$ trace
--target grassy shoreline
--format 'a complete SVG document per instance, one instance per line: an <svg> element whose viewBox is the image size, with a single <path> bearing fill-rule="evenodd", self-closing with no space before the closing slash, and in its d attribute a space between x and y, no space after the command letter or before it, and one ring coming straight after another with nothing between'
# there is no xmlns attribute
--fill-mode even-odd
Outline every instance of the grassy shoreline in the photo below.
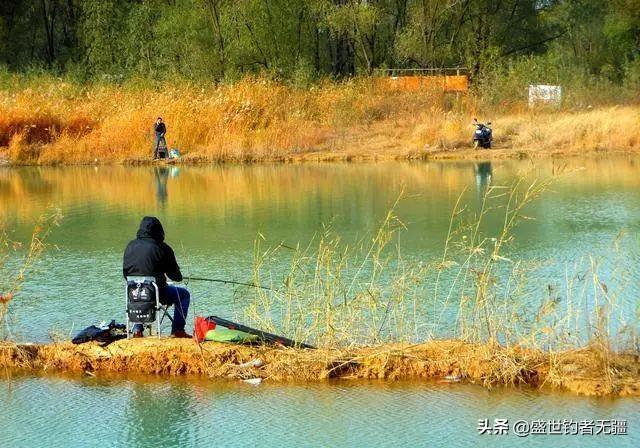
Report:
<svg viewBox="0 0 640 448"><path fill-rule="evenodd" d="M339 83L327 81L311 87L299 88L261 78L247 78L232 84L201 86L186 83L153 87L106 85L78 85L54 79L7 83L0 91L0 160L6 165L115 164L147 163L151 157L152 137L151 126L159 114L167 121L169 146L179 148L184 156L180 163L342 161L408 159L528 158L640 151L640 105L575 105L557 110L529 110L525 104L492 105L471 94L457 96L436 91L402 92L372 78L361 78ZM477 116L481 120L494 122L495 149L488 151L471 151L472 118Z"/></svg>
<svg viewBox="0 0 640 448"><path fill-rule="evenodd" d="M298 350L261 346L239 346L153 338L117 342L104 349L94 344L75 346L70 343L32 344L0 343L0 367L8 370L153 373L159 375L197 375L213 378L319 381L332 378L377 379L439 379L477 383L487 386L512 385L562 389L578 394L601 396L640 396L640 365L637 346L637 313L629 313L634 295L627 290L627 270L601 271L598 258L589 257L589 263L565 267L565 284L528 289L530 274L538 268L537 260L513 259L509 249L514 240L513 231L521 220L531 220L526 206L540 197L552 183L553 177L528 183L521 177L509 185L490 185L484 190L479 210L466 208L461 194L452 210L443 255L420 263L402 256L398 239L406 227L394 211L403 197L401 193L373 233L350 245L328 227L306 246L263 245L258 237L254 246L253 283L272 286L265 290L256 288L239 303L243 323L314 344L319 350ZM501 225L487 233L483 224L492 212L499 212ZM0 309L4 312L24 278L22 269ZM263 367L246 370L239 365L260 357ZM35 235L48 225L46 219L33 231ZM285 272L273 270L273 266L289 266ZM117 181L129 190L135 185ZM113 196L113 189L99 187ZM272 262L284 256L286 263Z"/></svg>
<svg viewBox="0 0 640 448"><path fill-rule="evenodd" d="M307 350L268 346L251 346L216 343L199 344L191 340L145 338L138 340L120 340L104 348L95 343L76 345L69 343L35 344L17 344L5 343L0 346L0 367L14 371L63 372L77 372L90 374L127 373L142 373L160 376L198 376L213 379L229 379L262 378L273 382L296 381L323 381L331 379L375 379L388 381L418 379L431 379L446 382L464 382L477 384L488 387L520 385L550 390L565 390L579 395L596 396L640 396L640 366L636 356L624 354L608 355L606 369L600 352L594 348L556 352L504 347L496 344L476 344L454 340L435 340L418 344L386 344L375 346L340 349ZM240 365L259 358L264 364L260 367L240 367Z"/></svg>
<svg viewBox="0 0 640 448"><path fill-rule="evenodd" d="M396 152L387 152L383 153L371 152L356 153L352 152L341 153L321 150L271 157L232 159L222 159L202 157L191 154L176 160L166 161L155 161L149 158L129 158L122 160L92 160L68 162L60 161L45 163L20 163L13 162L0 150L0 167L41 166L47 167L68 166L154 166L160 165L195 166L238 164L242 165L271 164L338 163L354 163L404 161L484 161L536 159L571 158L591 158L640 154L640 148L618 149L595 148L584 151L570 150L539 150L503 147L490 150L474 150L470 148L457 148L453 150L411 151L400 149Z"/></svg>

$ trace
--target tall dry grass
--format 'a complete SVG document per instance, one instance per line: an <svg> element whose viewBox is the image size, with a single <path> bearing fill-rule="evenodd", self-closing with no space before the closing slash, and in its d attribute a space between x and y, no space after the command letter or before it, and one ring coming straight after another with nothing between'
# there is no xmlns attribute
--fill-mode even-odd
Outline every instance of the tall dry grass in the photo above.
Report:
<svg viewBox="0 0 640 448"><path fill-rule="evenodd" d="M634 106L616 106L599 109L587 109L578 111L531 113L502 117L497 120L495 129L497 134L503 140L497 144L504 144L516 148L547 149L557 152L579 152L593 150L599 151L616 150L628 150L632 151L640 149L640 107Z"/></svg>
<svg viewBox="0 0 640 448"><path fill-rule="evenodd" d="M400 241L404 226L392 208L382 221L378 230L355 244L348 244L328 228L306 247L275 246L264 249L260 238L256 244L253 282L272 286L269 290L260 289L241 295L246 299L241 317L259 327L328 349L343 350L358 346L379 346L383 344L416 344L439 339L452 339L491 348L491 362L497 365L491 374L503 377L487 379L498 384L522 381L528 359L526 353L543 353L546 360L545 381L560 385L590 374L608 388L613 387L618 355L625 352L637 357L639 352L640 316L635 302L634 275L624 263L615 268L589 256L563 269L565 277L542 284L536 274L540 266L554 261L514 259L510 250L515 242L514 230L521 222L533 219L526 210L549 188L552 178L527 184L518 179L511 185L486 187L478 212L473 212L459 199L451 213L451 222L442 258L428 257L421 260L404 258L400 249ZM498 214L503 224L497 229L486 230L487 217ZM290 260L287 272L276 272L274 257ZM576 376L574 361L580 357L581 373Z"/></svg>
<svg viewBox="0 0 640 448"><path fill-rule="evenodd" d="M178 147L191 158L213 160L239 160L272 159L315 149L330 141L337 130L379 122L400 120L412 117L416 111L426 111L446 119L442 95L434 92L403 93L377 87L370 80L362 79L339 83L326 82L304 90L261 78L248 78L231 85L197 86L183 83L158 87L96 86L80 87L56 80L44 80L36 87L22 85L0 92L0 146L9 147L9 157L13 163L75 163L119 161L148 158L152 141L151 128L157 116L162 116L168 124L168 144Z"/></svg>
<svg viewBox="0 0 640 448"><path fill-rule="evenodd" d="M403 92L365 77L337 83L326 81L308 88L299 88L262 78L247 78L233 84L193 85L182 81L158 86L132 85L77 85L53 78L43 78L27 82L5 82L0 93L0 149L15 164L105 163L149 159L151 152L153 123L160 114L167 123L169 144L182 150L188 161L230 161L277 160L311 155L324 159L422 157L433 151L448 151L469 147L473 116L494 122L497 147L536 151L581 151L585 149L639 150L640 144L636 136L640 130L640 108L633 106L572 110L529 110L519 103L506 108L487 103L471 94L457 97L434 91Z"/></svg>
<svg viewBox="0 0 640 448"><path fill-rule="evenodd" d="M0 340L6 338L11 335L10 329L7 318L10 304L19 293L27 275L32 272L37 262L42 255L47 245L46 241L53 227L58 225L62 216L58 209L52 209L40 216L34 226L32 234L28 244L24 248L21 242L12 241L9 237L4 223L0 222Z"/></svg>

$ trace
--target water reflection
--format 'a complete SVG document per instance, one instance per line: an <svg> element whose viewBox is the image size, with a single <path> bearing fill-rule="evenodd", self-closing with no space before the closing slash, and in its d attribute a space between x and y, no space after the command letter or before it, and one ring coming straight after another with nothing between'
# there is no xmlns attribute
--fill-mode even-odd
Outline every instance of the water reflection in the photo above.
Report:
<svg viewBox="0 0 640 448"><path fill-rule="evenodd" d="M163 167L154 167L155 180L156 188L156 198L158 205L162 208L166 203L168 198L167 183L169 176L170 171L169 167L161 166Z"/></svg>
<svg viewBox="0 0 640 448"><path fill-rule="evenodd" d="M361 216L377 205L385 207L405 184L407 193L417 194L440 201L450 195L455 196L472 183L479 189L489 184L504 183L522 173L533 179L557 173L557 161L541 161L532 166L530 162L500 161L496 162L402 163L390 162L371 164L327 164L193 167L97 167L98 171L84 167L50 168L0 168L0 217L32 220L50 204L69 210L91 203L96 203L133 210L149 207L149 197L155 197L158 205L167 205L169 188L175 205L167 207L168 211L179 209L181 214L200 214L204 206L221 218L241 211L249 212L267 206L272 208L281 204L337 209L338 201L348 201L354 213ZM609 160L564 161L562 171L569 172L562 177L563 190L602 191L613 188L628 190L640 188L640 181L633 158ZM372 196L380 199L365 204L361 201ZM584 167L583 172L571 172L579 167Z"/></svg>
<svg viewBox="0 0 640 448"><path fill-rule="evenodd" d="M618 272L625 273L625 288L637 288L640 253L637 236L640 231L640 178L633 158L551 161L497 161L491 162L324 164L186 167L151 167L0 168L0 223L6 223L14 239L28 241L34 221L50 204L60 207L65 217L62 226L53 232L51 241L59 248L46 253L36 275L27 279L21 301L15 301L16 332L21 332L30 340L43 340L51 327L67 332L88 326L95 320L109 320L121 317L121 253L143 215L158 215L186 272L196 276L244 280L252 278L254 240L263 234L265 247L280 243L305 246L325 223L331 222L334 230L347 243L367 235L385 215L404 187L406 197L395 210L408 229L400 238L404 257L426 263L441 259L449 227L451 211L462 191L461 203L470 214L478 211L478 196L490 185L510 185L518 175L525 175L525 183L564 171L548 192L525 209L526 215L536 218L522 223L509 250L510 260L545 260L530 280L533 287L564 291L567 262L571 272L580 271L591 255L602 261L603 273ZM204 313L229 314L238 309L230 287L192 284L196 306ZM91 278L93 299L89 305L77 298L77 278ZM504 225L500 209L489 215L482 231L490 237ZM273 266L286 272L289 261L283 258ZM619 297L637 298L622 290ZM617 260L613 255L614 241L619 252Z"/></svg>
<svg viewBox="0 0 640 448"><path fill-rule="evenodd" d="M474 164L474 169L476 181L476 185L478 193L483 194L491 183L492 176L493 172L491 162L482 162Z"/></svg>

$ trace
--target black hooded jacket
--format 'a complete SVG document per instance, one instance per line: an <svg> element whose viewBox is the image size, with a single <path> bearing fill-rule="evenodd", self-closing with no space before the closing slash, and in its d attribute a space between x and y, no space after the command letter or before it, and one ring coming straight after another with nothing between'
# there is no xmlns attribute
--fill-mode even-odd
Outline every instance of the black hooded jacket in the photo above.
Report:
<svg viewBox="0 0 640 448"><path fill-rule="evenodd" d="M123 273L125 277L130 276L154 276L159 289L166 286L165 273L172 281L179 281L183 278L174 253L170 246L164 243L164 230L159 220L154 217L143 217L136 238L129 243L125 250L123 260Z"/></svg>

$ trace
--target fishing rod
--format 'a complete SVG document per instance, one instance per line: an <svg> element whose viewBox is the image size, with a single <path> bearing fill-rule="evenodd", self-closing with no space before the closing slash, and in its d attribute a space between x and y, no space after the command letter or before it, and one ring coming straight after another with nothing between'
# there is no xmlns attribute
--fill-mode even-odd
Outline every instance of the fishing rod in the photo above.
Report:
<svg viewBox="0 0 640 448"><path fill-rule="evenodd" d="M254 283L247 283L221 279L216 279L197 277L188 276L183 278L186 280L203 281L219 283L226 284L231 284L251 287L258 288L271 291L274 291L274 289L260 285L252 284Z"/></svg>

